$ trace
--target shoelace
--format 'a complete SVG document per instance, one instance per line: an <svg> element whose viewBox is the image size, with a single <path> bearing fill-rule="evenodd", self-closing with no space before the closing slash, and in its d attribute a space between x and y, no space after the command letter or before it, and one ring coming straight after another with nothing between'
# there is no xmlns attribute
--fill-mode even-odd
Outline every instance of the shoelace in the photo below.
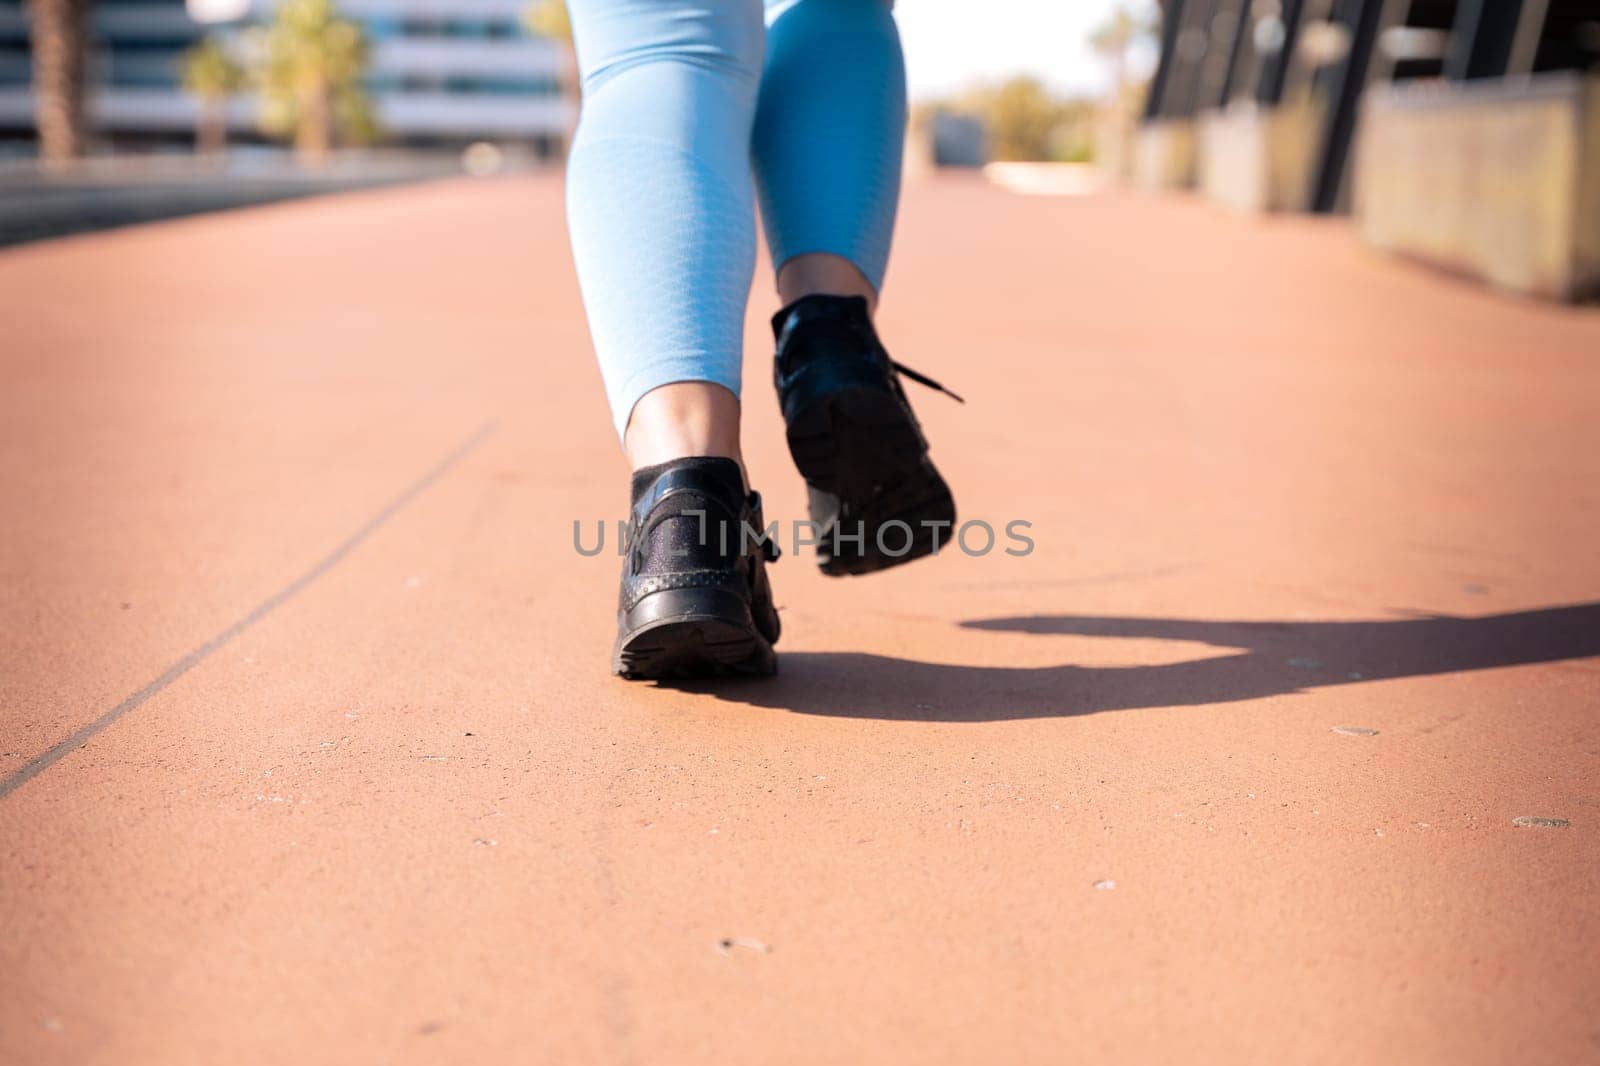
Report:
<svg viewBox="0 0 1600 1066"><path fill-rule="evenodd" d="M943 393L960 403L965 403L964 398L935 380L891 358L890 363L895 370L916 382L930 388Z"/></svg>

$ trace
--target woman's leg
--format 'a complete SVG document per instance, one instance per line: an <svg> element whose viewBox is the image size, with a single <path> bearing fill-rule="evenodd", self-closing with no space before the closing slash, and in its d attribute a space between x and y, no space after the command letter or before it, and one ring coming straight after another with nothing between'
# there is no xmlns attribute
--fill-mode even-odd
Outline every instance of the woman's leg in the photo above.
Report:
<svg viewBox="0 0 1600 1066"><path fill-rule="evenodd" d="M875 299L886 269L898 201L907 106L903 55L889 0L767 0L767 52L752 143L763 221L784 304L817 293Z"/></svg>
<svg viewBox="0 0 1600 1066"><path fill-rule="evenodd" d="M887 0L768 0L767 55L752 143L762 213L784 307L774 319L776 384L791 455L807 483L810 515L818 530L817 560L825 575L864 574L937 552L955 523L952 492L929 458L928 446L901 384L901 374L932 383L891 360L874 329L872 313L886 268L898 200L906 114L905 73L897 30Z"/></svg>
<svg viewBox="0 0 1600 1066"><path fill-rule="evenodd" d="M765 37L759 0L569 0L583 87L583 109L568 166L568 220L585 306L612 410L633 467L628 548L623 555L612 672L634 679L773 672L780 627L765 569L775 554L762 538L760 498L747 490L738 459L738 399L745 307L754 260L754 211L748 148Z"/></svg>
<svg viewBox="0 0 1600 1066"><path fill-rule="evenodd" d="M754 261L753 197L748 148L760 73L764 35L759 0L568 0L583 87L582 113L568 164L567 213L576 264L590 328L616 425L635 468L689 455L738 456L738 402L744 313Z"/></svg>

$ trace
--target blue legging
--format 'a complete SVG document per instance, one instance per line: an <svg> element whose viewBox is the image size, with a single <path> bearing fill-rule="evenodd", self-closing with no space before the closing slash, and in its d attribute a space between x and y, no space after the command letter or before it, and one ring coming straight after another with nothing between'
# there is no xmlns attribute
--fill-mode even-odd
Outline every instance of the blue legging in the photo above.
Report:
<svg viewBox="0 0 1600 1066"><path fill-rule="evenodd" d="M825 252L848 259L877 289L883 281L897 204L906 109L904 66L896 28L886 0L766 0L764 20L762 0L568 0L583 86L582 114L568 163L567 214L580 285L613 416L620 435L638 398L672 381L707 381L739 393L743 322L755 255L754 201L757 195L774 266L805 253Z"/></svg>

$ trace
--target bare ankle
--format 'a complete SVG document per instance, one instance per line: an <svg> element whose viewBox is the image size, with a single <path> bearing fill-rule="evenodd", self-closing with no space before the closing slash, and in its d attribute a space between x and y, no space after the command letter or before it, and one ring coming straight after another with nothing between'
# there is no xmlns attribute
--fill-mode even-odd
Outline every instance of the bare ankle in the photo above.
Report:
<svg viewBox="0 0 1600 1066"><path fill-rule="evenodd" d="M826 253L808 253L786 260L778 272L776 281L780 300L785 306L808 295L861 296L867 300L869 311L875 310L877 295L875 288L854 264L844 258Z"/></svg>
<svg viewBox="0 0 1600 1066"><path fill-rule="evenodd" d="M633 470L691 456L713 456L729 458L742 464L740 445L740 408L738 398L726 387L708 382L679 382L659 387L645 394L633 408L624 437L624 448Z"/></svg>

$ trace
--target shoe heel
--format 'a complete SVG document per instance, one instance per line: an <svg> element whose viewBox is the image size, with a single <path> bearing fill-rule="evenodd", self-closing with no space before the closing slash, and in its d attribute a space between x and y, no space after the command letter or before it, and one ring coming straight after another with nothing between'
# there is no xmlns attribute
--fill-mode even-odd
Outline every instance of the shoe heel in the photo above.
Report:
<svg viewBox="0 0 1600 1066"><path fill-rule="evenodd" d="M722 674L764 675L776 672L776 657L769 642L758 631L747 604L736 593L716 588L663 589L646 595L625 614L613 655L613 673L629 678L683 678Z"/></svg>

